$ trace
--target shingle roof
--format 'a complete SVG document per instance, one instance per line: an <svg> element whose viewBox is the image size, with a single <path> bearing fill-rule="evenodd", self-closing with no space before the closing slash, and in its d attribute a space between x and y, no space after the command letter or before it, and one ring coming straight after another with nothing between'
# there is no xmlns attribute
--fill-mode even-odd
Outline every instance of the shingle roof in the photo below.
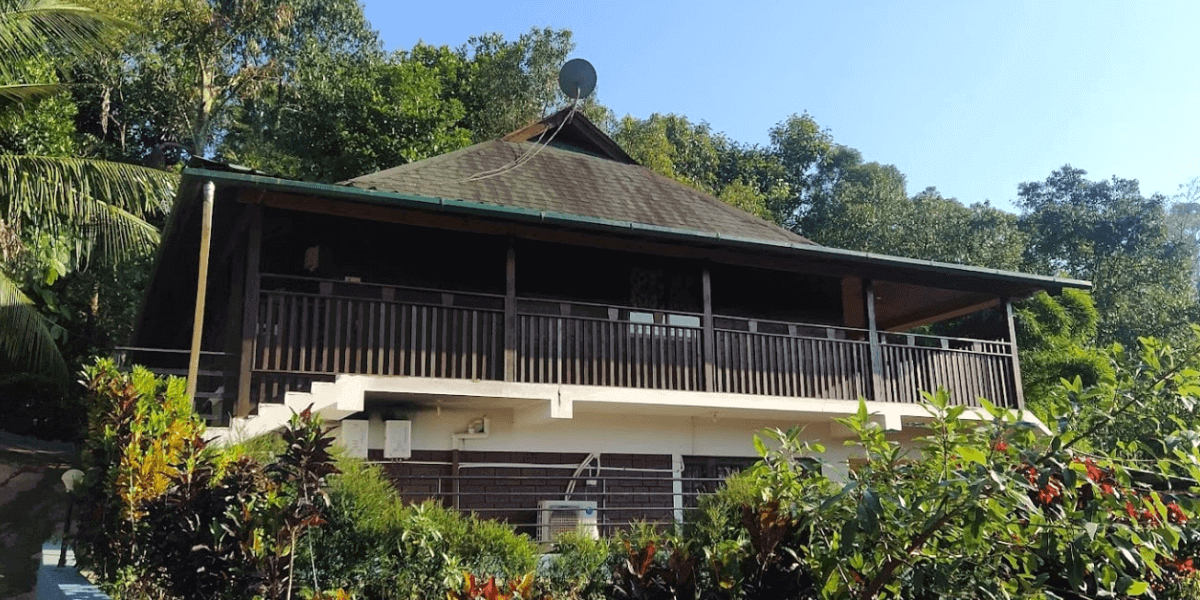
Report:
<svg viewBox="0 0 1200 600"><path fill-rule="evenodd" d="M615 158L614 152L627 156L607 138L602 141L612 145L605 158L565 144L545 146L534 141L523 141L514 133L502 139L484 142L454 152L351 179L344 184L360 188L466 201L700 231L751 239L812 244L806 238L729 205L711 196L655 173L629 160ZM575 133L558 139L579 140L582 132L593 137L599 130L577 113L565 125ZM560 112L542 123L561 118Z"/></svg>

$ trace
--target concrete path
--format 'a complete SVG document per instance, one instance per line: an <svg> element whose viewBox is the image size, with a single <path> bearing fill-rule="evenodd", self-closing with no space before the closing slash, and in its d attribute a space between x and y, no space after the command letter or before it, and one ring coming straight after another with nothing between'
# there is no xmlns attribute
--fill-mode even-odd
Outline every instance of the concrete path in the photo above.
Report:
<svg viewBox="0 0 1200 600"><path fill-rule="evenodd" d="M37 600L107 600L108 597L79 574L75 567L74 552L68 548L66 565L60 569L57 565L60 553L58 543L48 543L43 546L41 566L38 572L36 596Z"/></svg>
<svg viewBox="0 0 1200 600"><path fill-rule="evenodd" d="M0 598L32 598L43 541L60 538L66 510L66 496L60 475L77 462L74 446L60 442L49 442L0 432Z"/></svg>

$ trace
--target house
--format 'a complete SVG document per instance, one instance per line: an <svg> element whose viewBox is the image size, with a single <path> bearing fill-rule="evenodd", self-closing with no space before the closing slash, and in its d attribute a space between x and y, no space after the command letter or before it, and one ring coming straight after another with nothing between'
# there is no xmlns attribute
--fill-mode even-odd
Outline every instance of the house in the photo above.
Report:
<svg viewBox="0 0 1200 600"><path fill-rule="evenodd" d="M919 391L948 388L955 403L978 407L980 396L1015 410L1024 407L1010 303L1037 292L1090 287L1086 282L826 248L641 167L584 116L567 109L501 139L332 185L278 179L212 162L186 169L131 347L130 360L181 373L192 338L205 188L213 190L211 243L202 314L198 406L214 421L213 436L229 439L279 428L292 411L311 406L333 424L346 451L381 463L407 499L429 498L526 526L548 525L545 501L570 501L603 527L637 518L676 518L723 475L754 460L752 436L763 428L801 425L815 441L825 440L835 463L849 459L838 440L848 434L834 419L855 412L862 397L873 415L900 440L919 434L926 414ZM1001 326L971 339L916 333L914 328L990 309L1002 310Z"/></svg>

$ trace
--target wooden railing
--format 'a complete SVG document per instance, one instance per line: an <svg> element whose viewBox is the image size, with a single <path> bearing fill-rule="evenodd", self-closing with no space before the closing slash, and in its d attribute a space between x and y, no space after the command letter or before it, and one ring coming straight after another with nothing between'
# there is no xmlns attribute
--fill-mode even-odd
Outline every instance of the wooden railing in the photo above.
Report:
<svg viewBox="0 0 1200 600"><path fill-rule="evenodd" d="M582 303L522 300L517 315L516 381L699 391L704 389L704 363L699 315L684 313L663 313ZM695 321L695 325L678 324L689 317ZM634 316L645 317L635 321Z"/></svg>
<svg viewBox="0 0 1200 600"><path fill-rule="evenodd" d="M340 374L394 375L489 380L503 380L503 309L486 307L502 303L502 298L483 294L455 294L434 290L330 282L273 276L264 278L265 282L286 282L289 289L265 289L260 293L258 329L253 363L255 395L259 399L277 399L289 389L301 389L296 378L326 378ZM316 293L305 288L316 287Z"/></svg>
<svg viewBox="0 0 1200 600"><path fill-rule="evenodd" d="M919 392L947 388L955 404L977 405L978 396L1009 407L1018 405L1013 346L1007 342L905 334L878 334L878 365L873 365L871 331L864 329L720 316L711 321L711 348L706 351L706 329L703 314L518 297L511 331L505 329L505 296L264 275L258 305L258 321L251 375L256 400L278 399L288 389L304 389L305 383L346 373L605 386L851 400L862 398L895 402L918 402Z"/></svg>
<svg viewBox="0 0 1200 600"><path fill-rule="evenodd" d="M1012 343L1002 341L989 341L910 334L883 334L881 346L883 375L876 398L880 400L898 402L920 402L920 392L946 388L955 404L979 406L978 398L983 397L996 404L1016 407L1018 396L1014 379L1014 356Z"/></svg>
<svg viewBox="0 0 1200 600"><path fill-rule="evenodd" d="M717 317L714 329L714 353L715 391L736 393L833 399L871 398L871 376L870 349L866 330L757 320Z"/></svg>

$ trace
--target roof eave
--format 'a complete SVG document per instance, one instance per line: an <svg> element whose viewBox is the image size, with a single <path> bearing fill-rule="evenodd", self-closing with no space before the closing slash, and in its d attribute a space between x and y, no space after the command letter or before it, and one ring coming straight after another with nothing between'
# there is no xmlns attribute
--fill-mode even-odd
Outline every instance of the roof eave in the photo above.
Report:
<svg viewBox="0 0 1200 600"><path fill-rule="evenodd" d="M485 204L457 199L430 197L346 186L306 182L245 173L238 173L199 168L186 168L183 178L199 178L232 185L249 186L267 190L342 199L347 201L430 210L442 210L456 213L549 224L615 233L636 233L656 238L676 241L703 242L723 246L763 250L785 250L804 256L821 259L838 259L865 265L911 269L940 274L980 277L1022 285L1037 289L1058 290L1069 288L1088 290L1093 286L1088 281L1052 276L1037 275L987 268L841 249L817 245L724 235L714 232L669 227L505 206Z"/></svg>

